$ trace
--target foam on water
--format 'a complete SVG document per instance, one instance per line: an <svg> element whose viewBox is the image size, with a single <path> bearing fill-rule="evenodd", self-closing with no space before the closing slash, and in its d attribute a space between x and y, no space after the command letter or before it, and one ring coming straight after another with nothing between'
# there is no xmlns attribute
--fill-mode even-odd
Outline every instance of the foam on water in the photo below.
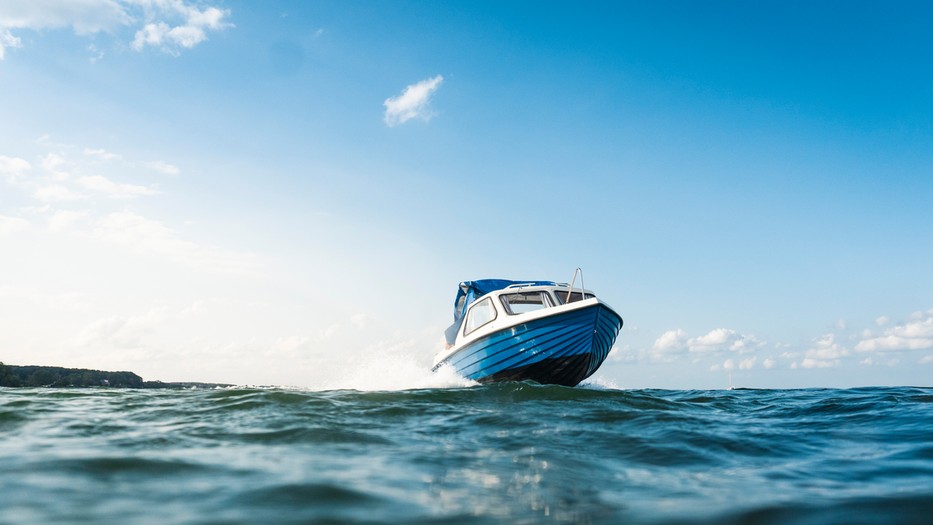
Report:
<svg viewBox="0 0 933 525"><path fill-rule="evenodd" d="M372 391L396 391L433 388L454 388L471 386L477 384L457 374L453 367L444 366L433 372L421 363L402 355L385 355L367 361L352 369L344 371L344 374L326 380L307 390L314 391L343 390Z"/></svg>
<svg viewBox="0 0 933 525"><path fill-rule="evenodd" d="M412 345L396 345L387 347L379 345L359 352L346 352L346 359L325 365L323 369L313 371L313 379L302 383L302 389L310 391L350 390L363 391L396 391L431 388L454 388L471 386L477 384L457 374L452 367L445 366L432 373L430 359L434 352Z"/></svg>

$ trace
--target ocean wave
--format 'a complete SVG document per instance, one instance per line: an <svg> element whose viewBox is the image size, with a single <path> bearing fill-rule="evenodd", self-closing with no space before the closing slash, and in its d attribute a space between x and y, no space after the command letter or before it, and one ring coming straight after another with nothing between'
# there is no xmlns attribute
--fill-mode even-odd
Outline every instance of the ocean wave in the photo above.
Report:
<svg viewBox="0 0 933 525"><path fill-rule="evenodd" d="M933 390L924 388L681 391L612 389L602 385L574 388L524 383L391 390L314 390L242 387L210 390L0 389L0 523L208 522L483 523L926 523L933 510Z"/></svg>

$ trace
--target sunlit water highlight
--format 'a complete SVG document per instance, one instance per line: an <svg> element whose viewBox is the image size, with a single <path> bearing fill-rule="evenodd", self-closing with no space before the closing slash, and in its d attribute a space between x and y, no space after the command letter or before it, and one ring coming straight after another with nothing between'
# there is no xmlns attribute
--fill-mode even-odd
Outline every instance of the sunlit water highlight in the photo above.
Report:
<svg viewBox="0 0 933 525"><path fill-rule="evenodd" d="M569 388L513 383L484 386L447 386L394 391L317 391L247 388L183 391L88 389L0 389L0 523L562 523L932 523L933 502L933 388L874 388L843 390L625 391L599 387Z"/></svg>

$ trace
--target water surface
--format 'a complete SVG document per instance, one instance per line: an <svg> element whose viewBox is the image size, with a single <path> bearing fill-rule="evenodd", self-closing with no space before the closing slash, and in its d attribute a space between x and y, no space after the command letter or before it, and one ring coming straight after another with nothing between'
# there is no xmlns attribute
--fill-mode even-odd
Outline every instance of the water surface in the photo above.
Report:
<svg viewBox="0 0 933 525"><path fill-rule="evenodd" d="M253 388L181 391L94 389L0 389L0 523L696 523L933 524L933 388L873 388L842 390L631 391L510 384L384 392L333 391L323 392Z"/></svg>

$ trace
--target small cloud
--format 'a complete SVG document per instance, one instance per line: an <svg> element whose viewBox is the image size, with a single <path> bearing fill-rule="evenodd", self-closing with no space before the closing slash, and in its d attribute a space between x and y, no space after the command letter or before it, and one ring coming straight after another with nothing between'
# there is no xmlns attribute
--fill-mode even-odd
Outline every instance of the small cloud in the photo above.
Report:
<svg viewBox="0 0 933 525"><path fill-rule="evenodd" d="M849 351L835 342L835 334L830 333L815 339L813 346L805 353L806 357L817 359L826 360L838 359L849 355Z"/></svg>
<svg viewBox="0 0 933 525"><path fill-rule="evenodd" d="M180 171L179 168L171 164L161 161L154 161L144 164L153 170L166 175L175 176L179 175Z"/></svg>
<svg viewBox="0 0 933 525"><path fill-rule="evenodd" d="M727 351L742 353L754 350L754 349L763 345L755 336L749 336L738 333L734 330L723 328L717 328L702 336L691 338L688 342L688 347L690 352L701 353L713 353Z"/></svg>
<svg viewBox="0 0 933 525"><path fill-rule="evenodd" d="M87 49L91 56L90 55L89 61L93 64L97 62L105 57L105 53L99 49L94 44L90 44Z"/></svg>
<svg viewBox="0 0 933 525"><path fill-rule="evenodd" d="M43 170L52 175L54 179L59 181L67 179L70 177L70 173L61 168L67 164L63 156L54 152L50 152L40 160L40 164Z"/></svg>
<svg viewBox="0 0 933 525"><path fill-rule="evenodd" d="M169 18L182 18L182 23L173 26L164 21L151 21L137 31L131 47L138 52L148 46L157 47L171 54L176 54L179 48L192 48L207 39L207 30L221 30L233 25L224 21L230 14L230 10L222 10L215 7L208 7L202 11L196 7L179 2L166 5L158 15Z"/></svg>
<svg viewBox="0 0 933 525"><path fill-rule="evenodd" d="M156 255L171 261L191 267L209 271L243 275L253 273L257 267L254 255L230 252L209 246L203 246L181 238L176 231L166 226L160 221L152 220L131 212L112 212L94 223L93 237L103 241L123 246L140 253Z"/></svg>
<svg viewBox="0 0 933 525"><path fill-rule="evenodd" d="M27 229L29 225L29 222L21 218L4 216L0 215L0 238L14 234Z"/></svg>
<svg viewBox="0 0 933 525"><path fill-rule="evenodd" d="M165 162L143 163L124 160L121 155L104 149L84 148L61 144L49 145L46 140L39 142L55 149L41 154L35 168L23 158L0 156L0 180L31 195L37 200L46 203L81 200L102 196L113 199L127 199L155 195L160 193L155 185L142 185L119 182L115 177L141 174L141 166L165 174L178 174L178 168Z"/></svg>
<svg viewBox="0 0 933 525"><path fill-rule="evenodd" d="M850 355L849 350L838 344L835 339L835 334L829 333L814 339L812 345L804 354L804 359L800 362L800 366L807 369L820 368L829 368L838 367L842 365L841 359Z"/></svg>
<svg viewBox="0 0 933 525"><path fill-rule="evenodd" d="M881 335L874 335L869 332L863 333L863 339L855 347L855 351L860 352L907 351L933 348L933 309L923 312L915 312L907 322L885 329Z"/></svg>
<svg viewBox="0 0 933 525"><path fill-rule="evenodd" d="M86 218L89 213L82 211L58 210L51 215L48 220L48 229L50 232L57 233L71 229L75 224Z"/></svg>
<svg viewBox="0 0 933 525"><path fill-rule="evenodd" d="M762 364L763 368L767 369L771 369L776 365L776 361L771 358L767 358L763 360Z"/></svg>
<svg viewBox="0 0 933 525"><path fill-rule="evenodd" d="M159 192L152 188L144 186L122 183L116 183L105 177L97 175L81 177L76 182L85 189L109 198L120 199L124 199L133 198L141 196L149 196L158 194Z"/></svg>
<svg viewBox="0 0 933 525"><path fill-rule="evenodd" d="M21 179L25 177L24 173L32 168L29 162L21 158L15 157L9 157L0 155L0 176L2 176L11 184L15 184Z"/></svg>
<svg viewBox="0 0 933 525"><path fill-rule="evenodd" d="M426 121L430 120L434 115L430 109L429 104L431 96L440 86L444 79L440 74L432 78L423 80L415 84L407 86L399 96L385 100L384 105L386 109L384 119L387 125L391 127L404 123L414 118L419 118Z"/></svg>
<svg viewBox="0 0 933 525"><path fill-rule="evenodd" d="M721 370L732 371L736 369L743 370L749 370L753 369L757 361L757 357L752 357L740 361L737 363L732 359L727 359L721 364L715 364L710 367L710 371L717 371Z"/></svg>
<svg viewBox="0 0 933 525"><path fill-rule="evenodd" d="M801 363L800 366L807 369L820 368L831 368L840 366L839 360L830 361L826 360L822 360L810 358L804 358Z"/></svg>
<svg viewBox="0 0 933 525"><path fill-rule="evenodd" d="M114 153L109 152L103 149L99 149L85 148L83 152L85 156L92 157L104 161L108 161L120 159L120 156Z"/></svg>
<svg viewBox="0 0 933 525"><path fill-rule="evenodd" d="M46 203L53 202L78 200L86 197L84 195L77 193L62 185L58 184L48 184L37 187L33 193L34 197L38 200Z"/></svg>
<svg viewBox="0 0 933 525"><path fill-rule="evenodd" d="M919 364L933 364L933 355L927 355L919 360Z"/></svg>
<svg viewBox="0 0 933 525"><path fill-rule="evenodd" d="M656 340L651 349L650 353L657 358L661 358L663 356L680 354L686 350L688 337L685 331L681 329L667 331Z"/></svg>
<svg viewBox="0 0 933 525"><path fill-rule="evenodd" d="M890 321L889 317L885 316L881 316L875 319L875 324L880 327L883 326L887 325Z"/></svg>
<svg viewBox="0 0 933 525"><path fill-rule="evenodd" d="M151 309L144 314L135 316L112 316L98 319L87 325L77 337L75 342L80 346L97 348L104 347L110 347L120 349L134 349L149 346L149 339L156 329L170 319L168 308L163 306Z"/></svg>
<svg viewBox="0 0 933 525"><path fill-rule="evenodd" d="M0 27L0 60L5 59L5 50L8 48L19 48L22 46L21 41L18 37L13 36L7 29Z"/></svg>
<svg viewBox="0 0 933 525"><path fill-rule="evenodd" d="M649 353L650 356L657 360L671 360L673 356L687 352L698 354L715 355L726 353L736 353L740 354L752 352L764 344L755 337L738 333L734 330L723 328L717 328L704 335L692 338L682 329L668 331L661 335L654 343Z"/></svg>

